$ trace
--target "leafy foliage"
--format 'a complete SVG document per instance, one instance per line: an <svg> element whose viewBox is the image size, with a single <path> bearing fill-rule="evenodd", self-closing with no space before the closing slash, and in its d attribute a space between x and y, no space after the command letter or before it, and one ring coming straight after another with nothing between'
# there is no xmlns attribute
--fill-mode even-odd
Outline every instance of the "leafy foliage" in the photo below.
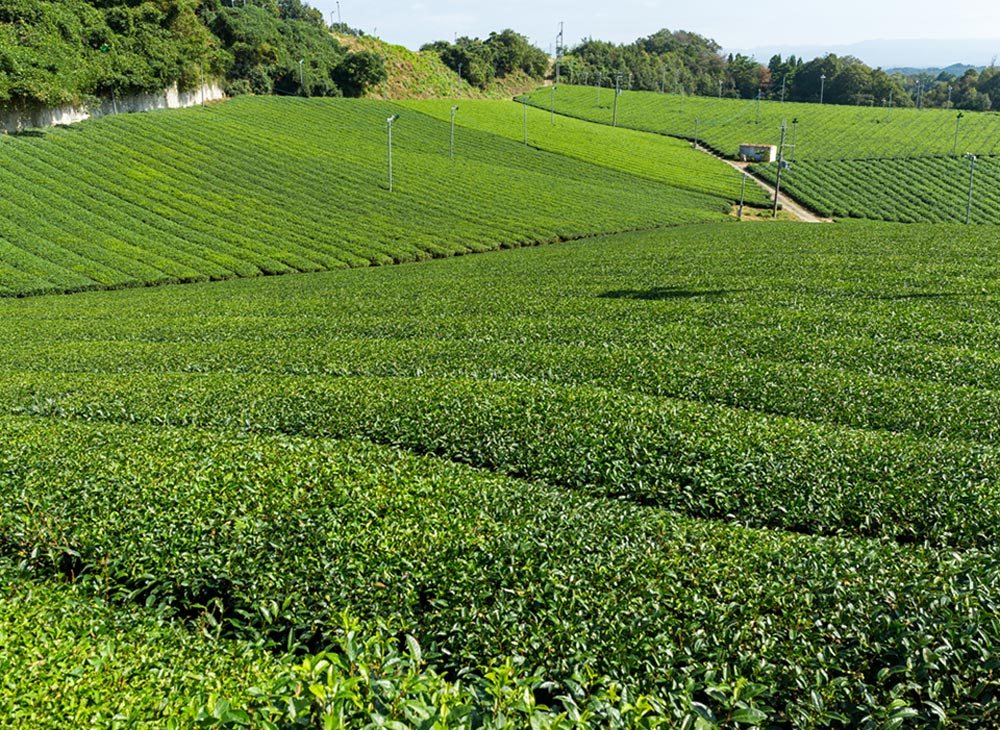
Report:
<svg viewBox="0 0 1000 730"><path fill-rule="evenodd" d="M544 76L548 66L548 58L542 50L531 45L526 38L510 29L499 32L492 32L486 40L464 37L458 39L453 43L439 41L422 46L421 52L433 51L439 55L444 64L473 86L486 89L495 79L501 79L519 72L531 78L539 79Z"/></svg>
<svg viewBox="0 0 1000 730"><path fill-rule="evenodd" d="M99 611L139 613L161 624L151 664L214 649L182 628L219 641L218 655L247 657L255 690L234 688L230 677L162 711L180 725L236 726L368 716L372 722L454 722L454 725L958 726L993 724L998 710L996 257L991 242L968 228L694 226L422 265L0 302L0 567L17 580L5 584L0 626L19 625L9 586L47 586L39 595L103 596ZM260 645L302 652L273 664L248 649ZM16 674L27 660L5 647L0 664ZM136 714L163 721L137 688ZM67 620L62 637L86 631Z"/></svg>

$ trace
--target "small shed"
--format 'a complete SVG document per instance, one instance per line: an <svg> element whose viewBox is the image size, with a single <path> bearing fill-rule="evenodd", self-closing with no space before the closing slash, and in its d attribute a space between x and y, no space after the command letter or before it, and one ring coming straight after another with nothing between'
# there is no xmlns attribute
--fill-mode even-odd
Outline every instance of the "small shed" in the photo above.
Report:
<svg viewBox="0 0 1000 730"><path fill-rule="evenodd" d="M757 162L774 162L777 158L777 146L765 144L741 144L739 148L739 159L746 162L750 161Z"/></svg>

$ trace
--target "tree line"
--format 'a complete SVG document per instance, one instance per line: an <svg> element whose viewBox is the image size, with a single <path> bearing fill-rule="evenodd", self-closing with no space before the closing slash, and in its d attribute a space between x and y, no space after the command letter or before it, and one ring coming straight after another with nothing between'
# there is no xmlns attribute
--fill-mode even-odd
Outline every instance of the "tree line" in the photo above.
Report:
<svg viewBox="0 0 1000 730"><path fill-rule="evenodd" d="M197 89L203 79L223 79L228 94L255 93L357 96L386 77L382 57L369 52L352 53L334 39L320 12L297 0L60 0L1 0L0 5L0 102L36 102L45 104L86 103L91 99L134 93L156 93L175 84L182 90Z"/></svg>
<svg viewBox="0 0 1000 730"><path fill-rule="evenodd" d="M748 99L756 98L852 105L911 107L940 107L981 110L1000 109L1000 70L992 66L980 72L971 68L958 77L948 73L905 75L870 67L855 57L830 54L807 61L793 56L774 55L766 65L741 54L722 55L720 46L713 40L688 31L664 29L625 45L587 38L572 48L558 49L561 76L573 83L612 86L618 84L631 89Z"/></svg>

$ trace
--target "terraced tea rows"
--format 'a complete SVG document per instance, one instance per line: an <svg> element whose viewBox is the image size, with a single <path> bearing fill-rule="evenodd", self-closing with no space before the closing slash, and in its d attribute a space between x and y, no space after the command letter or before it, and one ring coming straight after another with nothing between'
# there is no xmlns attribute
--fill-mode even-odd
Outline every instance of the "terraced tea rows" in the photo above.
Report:
<svg viewBox="0 0 1000 730"><path fill-rule="evenodd" d="M752 101L691 97L624 90L618 101L617 126L698 141L728 157L735 157L742 143L779 144L781 123L787 124L786 144L795 144L794 160L886 159L952 155L953 150L959 154L1000 155L1000 125L995 114L964 111L960 121L955 110L853 107L772 101ZM596 88L561 85L555 94L555 109L559 113L604 124L612 124L614 91L604 88L599 103ZM527 96L530 104L547 110L552 99L548 89L540 89Z"/></svg>
<svg viewBox="0 0 1000 730"><path fill-rule="evenodd" d="M376 101L247 98L204 109L106 118L74 127L1 140L0 194L6 204L0 224L0 295L17 295L309 271L405 261L583 237L594 234L721 218L728 203L560 156L541 153L491 135L469 132L460 159L448 160L448 125L397 106ZM386 117L399 111L406 115L395 127L394 193L387 191Z"/></svg>
<svg viewBox="0 0 1000 730"><path fill-rule="evenodd" d="M269 639L314 650L341 637L342 610L361 618L364 632L393 621L396 651L412 635L443 674L479 667L483 699L468 713L499 712L489 697L526 697L517 717L554 722L538 701L572 712L575 680L606 675L649 696L649 717L669 725L702 720L773 726L990 724L1000 713L997 524L998 272L991 238L980 229L851 224L842 226L696 226L420 265L186 287L114 292L0 302L0 400L6 412L0 450L0 565L23 583L63 575L126 607L135 601L241 646ZM264 688L254 696L220 686L236 708L286 720L299 678L256 662ZM314 721L328 711L326 688L354 675L335 673L315 682ZM599 725L628 702L620 698L588 721ZM189 707L217 706L194 692Z"/></svg>
<svg viewBox="0 0 1000 730"><path fill-rule="evenodd" d="M699 153L681 141L626 129L614 130L560 115L556 117L534 108L526 110L507 101L462 101L456 115L458 129L471 128L523 142L526 125L530 146L632 174L643 178L664 182L674 187L715 195L735 202L741 198L741 174L718 161ZM424 100L404 103L407 107L449 121L453 102L446 100ZM745 193L747 204L767 205L767 194L758 186L749 186ZM460 154L463 139L459 136Z"/></svg>
<svg viewBox="0 0 1000 730"><path fill-rule="evenodd" d="M1000 203L998 189L1000 174L995 157L977 158L974 171L970 169L970 161L962 158L922 158L902 160L850 160L798 163L783 171L781 180L782 190L823 215L916 223L965 223L967 215L972 224L1000 224ZM776 171L776 166L754 165L753 172L773 183ZM970 172L972 176L971 208L969 194Z"/></svg>

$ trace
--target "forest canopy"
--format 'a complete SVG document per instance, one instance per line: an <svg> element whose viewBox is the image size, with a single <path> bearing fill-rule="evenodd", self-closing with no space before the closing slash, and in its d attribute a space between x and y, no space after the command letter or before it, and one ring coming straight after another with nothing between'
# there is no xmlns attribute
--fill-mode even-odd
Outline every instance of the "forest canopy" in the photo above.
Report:
<svg viewBox="0 0 1000 730"><path fill-rule="evenodd" d="M46 104L83 103L92 98L141 92L158 92L176 83L181 90L197 88L202 79L224 79L227 93L278 93L316 95L359 95L386 77L381 57L365 52L353 55L333 38L319 11L296 0L257 0L246 4L216 0L89 0L0 0L0 101L31 101Z"/></svg>

